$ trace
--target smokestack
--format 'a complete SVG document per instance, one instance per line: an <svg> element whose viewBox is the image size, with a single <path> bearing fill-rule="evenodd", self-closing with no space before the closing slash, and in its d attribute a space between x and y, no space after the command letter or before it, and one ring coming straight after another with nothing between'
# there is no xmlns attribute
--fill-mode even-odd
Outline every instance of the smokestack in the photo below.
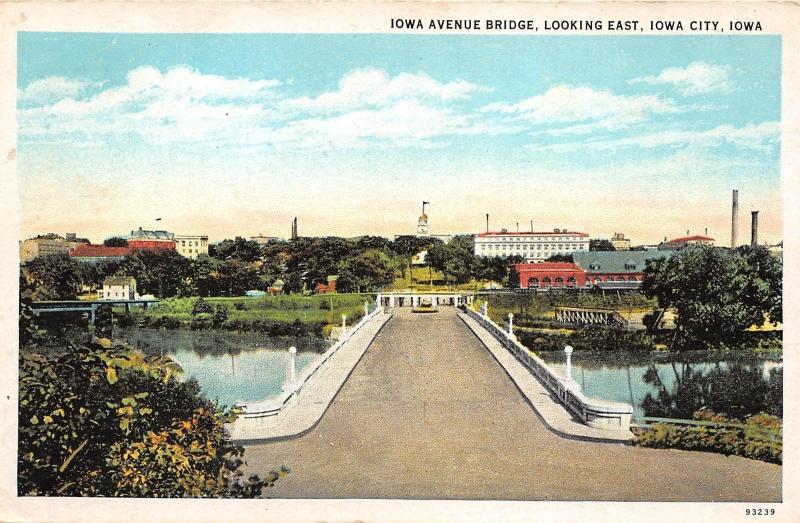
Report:
<svg viewBox="0 0 800 523"><path fill-rule="evenodd" d="M489 230L489 215L487 212L486 217L486 231L488 234Z"/></svg>
<svg viewBox="0 0 800 523"><path fill-rule="evenodd" d="M296 217L292 220L291 233L291 238L292 240L296 240L298 236L297 223L297 217Z"/></svg>
<svg viewBox="0 0 800 523"><path fill-rule="evenodd" d="M516 222L516 227L517 231L515 232L519 233L519 222Z"/></svg>
<svg viewBox="0 0 800 523"><path fill-rule="evenodd" d="M751 246L753 247L757 246L758 242L758 215L759 211L751 211Z"/></svg>
<svg viewBox="0 0 800 523"><path fill-rule="evenodd" d="M531 232L532 233L534 232L532 219L530 222Z"/></svg>
<svg viewBox="0 0 800 523"><path fill-rule="evenodd" d="M704 235L707 236L708 236L708 230L707 226L704 230Z"/></svg>
<svg viewBox="0 0 800 523"><path fill-rule="evenodd" d="M732 212L731 235L731 247L734 248L736 247L738 242L737 233L738 207L738 190L733 190L732 195Z"/></svg>

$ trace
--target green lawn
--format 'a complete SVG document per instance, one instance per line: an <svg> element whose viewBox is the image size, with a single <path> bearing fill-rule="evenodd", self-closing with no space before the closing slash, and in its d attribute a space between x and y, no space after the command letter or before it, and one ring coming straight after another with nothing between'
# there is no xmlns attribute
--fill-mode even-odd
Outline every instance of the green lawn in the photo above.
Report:
<svg viewBox="0 0 800 523"><path fill-rule="evenodd" d="M239 297L204 298L213 306L222 305L226 307L229 320L265 320L290 323L298 320L303 323L317 323L340 324L342 313L348 316L347 324L352 324L352 320L363 316L365 299L373 308L375 296L361 294L330 294L328 295L298 296L289 295L269 296L261 298ZM198 298L191 298L174 298L166 299L144 311L138 308L132 311L134 315L144 315L154 317L163 316L189 322L192 318L191 311ZM123 308L117 307L115 313L123 313ZM235 304L242 304L243 310L236 309Z"/></svg>

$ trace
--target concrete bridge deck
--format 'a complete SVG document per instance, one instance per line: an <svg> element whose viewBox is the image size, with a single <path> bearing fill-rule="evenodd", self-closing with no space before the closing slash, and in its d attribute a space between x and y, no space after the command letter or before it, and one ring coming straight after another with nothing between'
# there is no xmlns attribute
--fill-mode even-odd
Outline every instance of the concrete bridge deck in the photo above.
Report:
<svg viewBox="0 0 800 523"><path fill-rule="evenodd" d="M659 450L564 439L547 429L488 350L459 318L455 308L444 307L439 313L420 315L400 309L381 330L316 427L301 437L245 447L249 471L263 474L284 464L292 470L266 493L277 498L361 498L670 501L781 501L781 466L741 458L676 450Z"/></svg>

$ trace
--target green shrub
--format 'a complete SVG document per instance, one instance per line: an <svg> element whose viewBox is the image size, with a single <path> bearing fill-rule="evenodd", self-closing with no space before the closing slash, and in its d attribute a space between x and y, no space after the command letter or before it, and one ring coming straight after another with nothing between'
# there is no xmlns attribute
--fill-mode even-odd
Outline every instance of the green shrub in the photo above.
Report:
<svg viewBox="0 0 800 523"><path fill-rule="evenodd" d="M190 313L194 316L205 313L213 313L214 309L213 306L200 296L194 304Z"/></svg>
<svg viewBox="0 0 800 523"><path fill-rule="evenodd" d="M762 413L749 416L744 422L728 419L725 415L715 413L706 409L702 409L694 414L695 419L715 423L711 425L687 426L665 423L659 423L646 427L634 428L638 446L657 448L675 448L713 452L729 455L736 455L773 463L782 463L782 421L777 417Z"/></svg>
<svg viewBox="0 0 800 523"><path fill-rule="evenodd" d="M181 382L174 377L181 370L169 358L149 357L129 349L97 344L89 346L70 346L58 356L49 357L35 353L22 353L19 362L19 401L17 483L19 496L39 496L256 497L287 470L272 474L265 480L254 475L244 482L241 473L243 448L232 443L223 426L235 418L236 411L223 411L201 396L196 381Z"/></svg>

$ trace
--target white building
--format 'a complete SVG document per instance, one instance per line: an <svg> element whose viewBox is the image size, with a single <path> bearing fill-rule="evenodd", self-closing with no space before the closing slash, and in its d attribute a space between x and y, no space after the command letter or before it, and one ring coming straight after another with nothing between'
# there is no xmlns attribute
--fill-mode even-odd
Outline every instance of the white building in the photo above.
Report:
<svg viewBox="0 0 800 523"><path fill-rule="evenodd" d="M132 277L105 277L102 290L98 290L98 300L134 300L137 298L136 291L136 280Z"/></svg>
<svg viewBox="0 0 800 523"><path fill-rule="evenodd" d="M556 254L568 255L580 251L589 251L590 240L588 233L570 231L563 229L555 229L551 232L509 232L504 229L499 232L491 232L476 234L474 238L474 254L478 256L505 257L515 255L519 255L529 263L541 262Z"/></svg>
<svg viewBox="0 0 800 523"><path fill-rule="evenodd" d="M194 259L202 255L208 255L208 235L194 235L176 234L174 237L176 251L183 256L192 259Z"/></svg>

